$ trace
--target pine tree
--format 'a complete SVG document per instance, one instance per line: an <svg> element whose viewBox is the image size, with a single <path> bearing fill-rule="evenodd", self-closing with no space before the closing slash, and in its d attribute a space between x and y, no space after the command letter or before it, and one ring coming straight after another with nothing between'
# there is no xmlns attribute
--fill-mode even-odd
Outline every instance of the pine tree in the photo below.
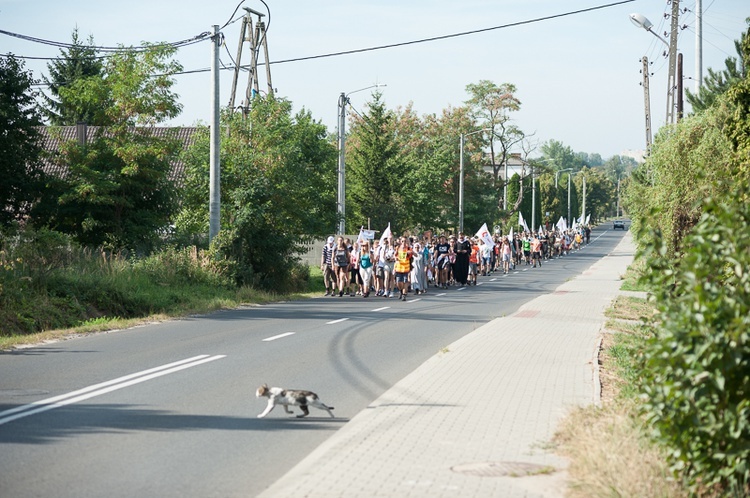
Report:
<svg viewBox="0 0 750 498"><path fill-rule="evenodd" d="M693 108L693 112L700 112L712 106L720 95L724 94L733 84L743 80L748 76L748 64L747 55L743 55L742 42L750 37L750 27L746 32L742 34L741 39L734 42L736 51L739 57L727 57L725 60L725 68L718 72L708 67L708 76L704 79L702 84L697 93L693 93L688 89L686 89L686 98Z"/></svg>
<svg viewBox="0 0 750 498"><path fill-rule="evenodd" d="M41 94L46 106L42 111L52 125L74 125L79 122L84 122L91 125L104 125L110 123L102 122L101 102L90 102L83 106L76 105L70 101L68 90L72 88L77 81L88 78L103 78L103 62L97 55L92 35L85 44L79 39L77 27L72 34L72 44L70 48L60 50L61 57L48 64L49 76L42 76L43 81L48 85L51 96Z"/></svg>
<svg viewBox="0 0 750 498"><path fill-rule="evenodd" d="M11 55L0 57L0 179L0 227L7 226L15 219L21 218L41 190L42 171L39 162L41 150L37 128L41 121L31 88L33 80L30 72L24 72L24 63Z"/></svg>

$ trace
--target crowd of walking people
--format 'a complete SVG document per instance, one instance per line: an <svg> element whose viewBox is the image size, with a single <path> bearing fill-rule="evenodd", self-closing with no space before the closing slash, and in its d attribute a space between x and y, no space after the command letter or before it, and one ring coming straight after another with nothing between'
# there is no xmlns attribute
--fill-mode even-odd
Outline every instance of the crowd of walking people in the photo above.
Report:
<svg viewBox="0 0 750 498"><path fill-rule="evenodd" d="M479 237L468 237L463 233L447 236L442 234L436 239L424 237L385 237L380 240L359 239L353 242L348 238L330 236L322 249L321 267L327 296L361 296L367 299L373 292L376 297L393 298L396 294L400 300L405 300L411 291L416 295L427 293L429 287L444 289L454 286L476 285L478 277L500 272L506 274L522 265L541 267L544 261L566 255L590 241L591 227L582 226L574 230L541 230L537 232L525 232L507 236L496 235L489 241Z"/></svg>

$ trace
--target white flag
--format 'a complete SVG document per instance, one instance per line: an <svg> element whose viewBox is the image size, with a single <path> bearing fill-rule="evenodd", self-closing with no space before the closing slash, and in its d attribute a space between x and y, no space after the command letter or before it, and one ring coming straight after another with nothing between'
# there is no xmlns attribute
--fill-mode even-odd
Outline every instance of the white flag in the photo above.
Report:
<svg viewBox="0 0 750 498"><path fill-rule="evenodd" d="M577 222L574 218L572 226L572 230L576 231L575 230L577 229L578 225L577 226Z"/></svg>
<svg viewBox="0 0 750 498"><path fill-rule="evenodd" d="M385 239L390 237L392 236L390 222L387 227L383 232L380 239L380 244L383 244Z"/></svg>
<svg viewBox="0 0 750 498"><path fill-rule="evenodd" d="M567 228L567 224L564 218L561 216L559 220L556 225L559 231L565 231Z"/></svg>
<svg viewBox="0 0 750 498"><path fill-rule="evenodd" d="M590 215L591 217L590 213L586 215L585 225L589 225L590 219Z"/></svg>
<svg viewBox="0 0 750 498"><path fill-rule="evenodd" d="M520 211L519 212L519 223L518 221L519 226L523 226L526 232L530 232L530 231Z"/></svg>
<svg viewBox="0 0 750 498"><path fill-rule="evenodd" d="M486 223L484 223L475 236L483 240L485 244L491 247L494 247L494 242L490 234Z"/></svg>
<svg viewBox="0 0 750 498"><path fill-rule="evenodd" d="M512 241L514 236L512 227L511 226L510 231L508 236L508 240L511 241Z"/></svg>
<svg viewBox="0 0 750 498"><path fill-rule="evenodd" d="M542 235L543 233L543 228L541 224L539 227L539 232L538 230L539 235Z"/></svg>

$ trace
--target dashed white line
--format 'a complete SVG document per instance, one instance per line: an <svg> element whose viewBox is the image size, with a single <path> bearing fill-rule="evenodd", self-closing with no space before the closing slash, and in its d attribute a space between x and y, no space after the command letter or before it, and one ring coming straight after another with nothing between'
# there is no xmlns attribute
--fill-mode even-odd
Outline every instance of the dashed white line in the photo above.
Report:
<svg viewBox="0 0 750 498"><path fill-rule="evenodd" d="M263 339L264 342L268 342L276 340L285 337L290 336L296 334L293 332L288 332L286 333L285 333L270 337Z"/></svg>
<svg viewBox="0 0 750 498"><path fill-rule="evenodd" d="M370 311L372 312L377 312L385 310L390 308L389 306L384 306L386 307L377 308Z"/></svg>
<svg viewBox="0 0 750 498"><path fill-rule="evenodd" d="M349 320L349 318L343 318L335 320L327 322L325 323L327 324L334 324Z"/></svg>

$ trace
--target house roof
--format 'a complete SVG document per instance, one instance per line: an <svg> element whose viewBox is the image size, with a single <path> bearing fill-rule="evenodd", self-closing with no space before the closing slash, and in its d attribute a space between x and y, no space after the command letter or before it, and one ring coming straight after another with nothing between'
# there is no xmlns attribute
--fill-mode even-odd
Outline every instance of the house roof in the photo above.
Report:
<svg viewBox="0 0 750 498"><path fill-rule="evenodd" d="M48 153L43 156L42 167L45 173L63 178L68 174L67 166L56 160L62 144L71 141L77 141L85 143L93 140L102 127L79 125L77 126L47 126L39 127L43 149ZM194 143L198 127L143 127L142 131L149 131L153 136L162 138L169 137L175 138L181 142L184 150ZM169 178L179 186L183 183L186 165L180 156L172 162L172 168Z"/></svg>

